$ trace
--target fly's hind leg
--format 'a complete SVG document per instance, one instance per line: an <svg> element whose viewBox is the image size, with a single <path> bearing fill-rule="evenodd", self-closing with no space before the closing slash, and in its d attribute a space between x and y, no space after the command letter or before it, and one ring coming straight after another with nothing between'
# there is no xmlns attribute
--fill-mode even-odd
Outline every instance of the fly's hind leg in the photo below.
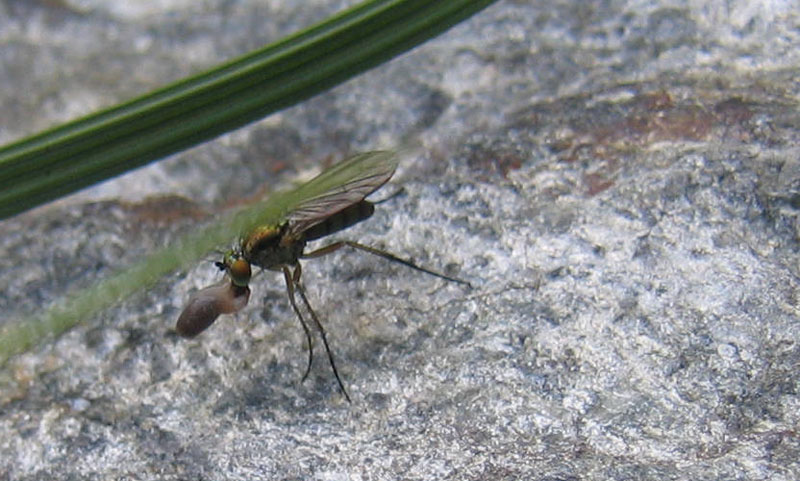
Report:
<svg viewBox="0 0 800 481"><path fill-rule="evenodd" d="M465 285L471 288L473 286L467 281L453 277L419 266L412 261L400 258L389 252L351 241L338 241L309 253L302 254L301 258L311 258L323 256L329 254L346 246L378 256L393 262L396 262L416 270L448 281Z"/></svg>

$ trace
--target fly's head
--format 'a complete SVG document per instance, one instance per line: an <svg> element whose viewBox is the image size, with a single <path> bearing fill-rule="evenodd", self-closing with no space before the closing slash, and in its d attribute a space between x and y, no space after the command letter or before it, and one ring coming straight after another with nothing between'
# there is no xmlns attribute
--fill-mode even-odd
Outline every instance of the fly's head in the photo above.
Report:
<svg viewBox="0 0 800 481"><path fill-rule="evenodd" d="M247 287L249 283L252 273L250 263L244 259L242 255L234 251L230 251L223 256L223 260L215 262L215 264L220 270L225 271L234 286L241 287Z"/></svg>

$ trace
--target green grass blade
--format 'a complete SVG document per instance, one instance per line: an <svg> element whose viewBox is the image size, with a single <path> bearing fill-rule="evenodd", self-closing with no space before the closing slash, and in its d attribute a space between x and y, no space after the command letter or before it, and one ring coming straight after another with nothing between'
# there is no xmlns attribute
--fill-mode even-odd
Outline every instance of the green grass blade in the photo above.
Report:
<svg viewBox="0 0 800 481"><path fill-rule="evenodd" d="M308 29L209 71L120 105L66 124L0 148L0 220L215 137L321 92L422 43L491 4L495 0L369 0Z"/></svg>

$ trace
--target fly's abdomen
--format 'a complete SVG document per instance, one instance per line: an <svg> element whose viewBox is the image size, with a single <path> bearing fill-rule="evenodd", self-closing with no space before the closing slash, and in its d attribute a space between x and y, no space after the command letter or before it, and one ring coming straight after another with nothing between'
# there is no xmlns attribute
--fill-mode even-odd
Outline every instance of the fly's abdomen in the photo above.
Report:
<svg viewBox="0 0 800 481"><path fill-rule="evenodd" d="M374 204L365 200L363 200L332 215L322 222L313 226L305 231L307 241L318 239L332 234L347 228L372 216L374 212Z"/></svg>

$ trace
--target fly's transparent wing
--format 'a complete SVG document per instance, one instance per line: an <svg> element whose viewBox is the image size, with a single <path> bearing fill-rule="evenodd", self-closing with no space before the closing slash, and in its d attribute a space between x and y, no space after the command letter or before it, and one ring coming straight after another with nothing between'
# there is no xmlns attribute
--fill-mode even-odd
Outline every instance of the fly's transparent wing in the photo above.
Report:
<svg viewBox="0 0 800 481"><path fill-rule="evenodd" d="M294 191L300 200L289 212L286 217L289 223L288 234L297 235L344 209L359 202L380 187L391 178L397 166L397 158L394 152L384 151L375 151L354 156L332 167Z"/></svg>

